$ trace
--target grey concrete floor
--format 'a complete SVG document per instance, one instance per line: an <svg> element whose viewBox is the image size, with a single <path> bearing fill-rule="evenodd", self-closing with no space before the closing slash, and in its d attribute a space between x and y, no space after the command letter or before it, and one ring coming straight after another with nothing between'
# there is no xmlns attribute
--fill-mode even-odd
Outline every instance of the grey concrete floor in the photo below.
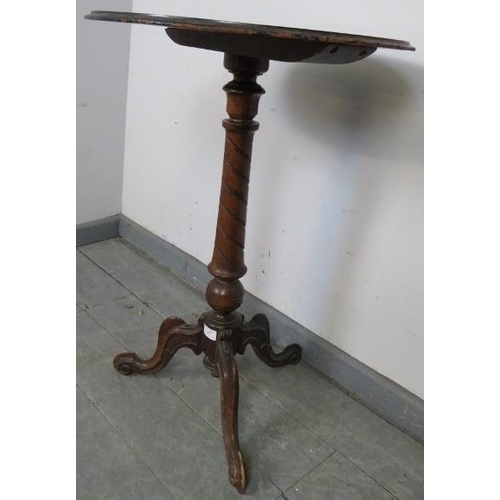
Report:
<svg viewBox="0 0 500 500"><path fill-rule="evenodd" d="M229 485L220 423L219 384L202 365L202 359L188 350L180 350L164 371L156 375L124 377L112 368L114 354L131 350L148 357L153 351L162 317L174 315L193 322L207 307L202 296L188 288L173 275L153 264L118 239L81 247L76 251L77 285L76 323L77 330L77 499L202 500L240 498L306 500L423 499L423 447L403 433L336 388L318 372L304 364L272 369L262 364L249 349L245 355L237 358L240 371L240 444L248 467L249 485L243 497Z"/></svg>

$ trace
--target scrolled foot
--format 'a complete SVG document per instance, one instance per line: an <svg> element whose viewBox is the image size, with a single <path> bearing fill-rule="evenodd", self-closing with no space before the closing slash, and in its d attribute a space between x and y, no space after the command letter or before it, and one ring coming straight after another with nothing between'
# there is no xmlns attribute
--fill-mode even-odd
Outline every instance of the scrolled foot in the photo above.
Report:
<svg viewBox="0 0 500 500"><path fill-rule="evenodd" d="M196 354L200 354L203 349L203 328L200 324L196 325L188 325L182 319L174 317L169 317L162 322L158 336L158 343L155 352L151 358L144 359L140 357L135 353L130 352L118 354L114 359L113 363L116 370L123 375L138 374L149 374L157 372L166 366L177 350L183 347L190 348Z"/></svg>
<svg viewBox="0 0 500 500"><path fill-rule="evenodd" d="M277 367L299 363L301 359L301 347L297 344L292 344L284 348L281 352L277 353L272 349L270 341L270 329L269 322L266 316L262 314L257 314L248 322L243 323L235 336L235 353L244 354L247 345L250 344L258 357L267 365L273 367Z"/></svg>
<svg viewBox="0 0 500 500"><path fill-rule="evenodd" d="M121 353L116 356L113 361L113 364L116 370L123 375L131 375L135 370L144 360L141 360L136 354L131 352Z"/></svg>

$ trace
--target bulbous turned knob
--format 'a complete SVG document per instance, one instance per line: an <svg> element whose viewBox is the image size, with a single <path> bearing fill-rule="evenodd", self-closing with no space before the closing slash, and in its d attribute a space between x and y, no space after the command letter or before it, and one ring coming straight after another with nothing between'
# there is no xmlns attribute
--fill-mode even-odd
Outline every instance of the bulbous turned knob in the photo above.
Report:
<svg viewBox="0 0 500 500"><path fill-rule="evenodd" d="M206 291L206 298L208 303L212 308L214 310L222 314L227 314L237 309L242 304L244 295L244 287L238 279L230 281L218 278L214 278L208 285Z"/></svg>

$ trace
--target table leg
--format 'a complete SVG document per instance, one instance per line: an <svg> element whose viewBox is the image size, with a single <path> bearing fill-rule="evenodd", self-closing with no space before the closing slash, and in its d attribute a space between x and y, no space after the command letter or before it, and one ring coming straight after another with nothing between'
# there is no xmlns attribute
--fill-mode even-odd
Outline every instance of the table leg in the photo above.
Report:
<svg viewBox="0 0 500 500"><path fill-rule="evenodd" d="M301 358L301 347L297 344L292 344L286 347L280 352L276 353L272 348L270 338L270 329L269 322L266 316L262 314L257 314L248 322L243 322L233 338L234 340L234 351L239 354L244 354L247 344L251 345L256 355L267 365L273 367L278 367L290 364L297 364Z"/></svg>
<svg viewBox="0 0 500 500"><path fill-rule="evenodd" d="M152 357L147 359L140 358L136 353L130 352L118 354L114 359L114 366L121 374L128 375L133 373L142 374L149 374L158 372L166 366L177 350L183 347L189 348L197 355L203 352L204 337L203 334L203 325L201 321L196 325L188 325L182 319L175 317L169 317L162 322L158 336L158 341L156 350Z"/></svg>
<svg viewBox="0 0 500 500"><path fill-rule="evenodd" d="M229 469L229 478L232 485L236 488L238 492L243 493L246 487L247 482L244 462L240 449L238 431L238 412L239 384L238 369L234 357L233 348L230 337L226 338L222 334L217 343L216 364L220 378L221 404L221 415L224 441Z"/></svg>

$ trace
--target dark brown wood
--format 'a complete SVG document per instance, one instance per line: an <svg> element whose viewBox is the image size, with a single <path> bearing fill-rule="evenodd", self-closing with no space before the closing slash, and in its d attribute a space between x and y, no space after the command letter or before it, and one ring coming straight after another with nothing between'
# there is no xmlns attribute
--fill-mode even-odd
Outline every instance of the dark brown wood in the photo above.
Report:
<svg viewBox="0 0 500 500"><path fill-rule="evenodd" d="M227 112L230 117L222 122L226 132L224 159L216 234L212 259L207 268L214 278L209 284L206 291L207 302L215 312L206 319L216 327L234 328L239 322L239 318L231 314L243 303L244 289L239 279L245 274L247 269L244 260L245 231L253 136L259 125L253 118L257 115L259 99L265 90L256 82L256 77L268 69L268 62L239 56L225 55L224 65L235 77L223 88L227 95Z"/></svg>
<svg viewBox="0 0 500 500"><path fill-rule="evenodd" d="M114 359L114 366L121 374L128 375L133 373L142 374L149 374L158 372L166 366L177 350L183 347L189 348L197 355L203 352L204 339L203 330L203 323L200 321L198 325L187 325L182 319L175 317L169 317L163 321L159 331L157 347L155 352L151 358L145 359L139 357L136 353L130 352L118 354Z"/></svg>
<svg viewBox="0 0 500 500"><path fill-rule="evenodd" d="M233 347L229 332L224 332L221 336L220 340L217 344L216 364L220 380L221 406L221 416L224 442L227 456L229 477L231 484L236 488L239 493L243 493L247 484L245 467L239 444L238 425L238 413L239 381L237 365L234 358Z"/></svg>
<svg viewBox="0 0 500 500"><path fill-rule="evenodd" d="M247 344L251 345L256 355L267 365L273 367L278 367L290 364L297 364L301 359L301 347L297 344L291 344L278 353L274 352L271 345L270 334L270 327L269 322L266 316L262 314L257 314L248 322L243 322L238 330L238 334L234 336L234 347L235 353L244 354Z"/></svg>
<svg viewBox="0 0 500 500"><path fill-rule="evenodd" d="M388 39L336 33L178 17L103 11L95 11L85 17L89 19L165 26L170 38L179 44L225 52L224 65L233 75L233 79L223 88L227 95L227 118L223 122L226 133L218 216L213 256L208 268L213 278L206 290L206 298L211 310L202 314L197 325L188 325L181 318L171 317L164 320L160 328L156 351L150 359L143 359L131 352L119 354L114 361L115 368L124 375L154 373L165 367L177 350L184 347L189 348L197 355L204 352L204 364L213 375L220 378L221 410L222 427L231 484L242 494L247 483L245 467L238 436L238 412L239 382L235 354L244 354L247 345L251 345L258 357L269 366L275 367L298 363L301 358L301 347L294 343L277 354L271 347L269 321L260 313L247 322L237 310L243 301L244 289L240 279L246 272L244 256L246 221L253 138L259 126L254 119L257 114L259 99L265 93L256 78L268 70L270 60L314 62L338 64L360 60L370 55L379 47L402 50L415 50L408 42Z"/></svg>
<svg viewBox="0 0 500 500"><path fill-rule="evenodd" d="M205 336L205 347L204 351L205 353L203 361L204 366L208 369L212 376L219 377L219 375L216 364L215 360L216 356L216 349L217 343Z"/></svg>
<svg viewBox="0 0 500 500"><path fill-rule="evenodd" d="M305 62L331 64L341 64L358 61L367 57L379 48L402 50L416 50L408 42L404 41L378 37L284 27L222 21L195 18L125 12L94 11L85 18L95 20L154 25L166 27L168 36L177 44L263 59L291 62Z"/></svg>

